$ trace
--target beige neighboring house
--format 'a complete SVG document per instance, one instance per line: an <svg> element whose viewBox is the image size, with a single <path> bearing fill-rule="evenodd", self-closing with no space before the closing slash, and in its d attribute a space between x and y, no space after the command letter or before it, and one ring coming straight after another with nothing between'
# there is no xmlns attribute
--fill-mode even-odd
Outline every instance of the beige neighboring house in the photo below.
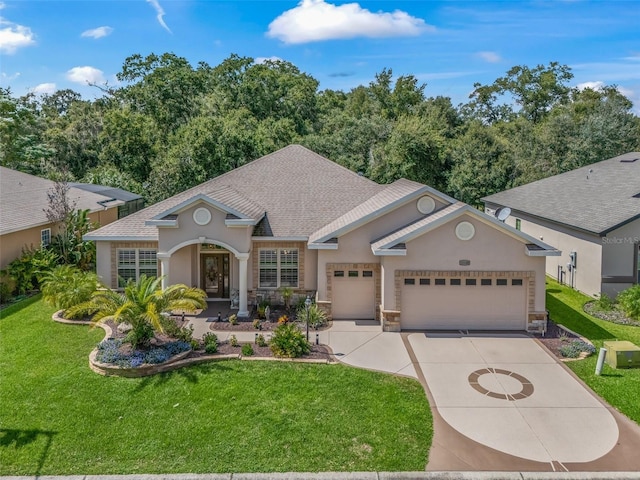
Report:
<svg viewBox="0 0 640 480"><path fill-rule="evenodd" d="M46 217L45 210L49 205L48 194L54 185L52 181L0 166L0 269L4 269L13 260L20 257L23 249L33 247L38 248L42 245L48 245L57 231L58 226L50 223ZM72 186L68 194L70 202L76 202L77 209L88 209L90 219L100 225L105 225L118 219L118 206L125 203L112 197L83 190Z"/></svg>
<svg viewBox="0 0 640 480"><path fill-rule="evenodd" d="M536 238L552 244L562 251L562 256L547 258L546 267L547 274L591 296L597 296L603 293L614 297L620 291L640 282L640 151L625 154L483 198L486 212L492 214L499 208L510 207L512 212L506 223Z"/></svg>
<svg viewBox="0 0 640 480"><path fill-rule="evenodd" d="M403 179L388 185L379 185L301 146L293 144L88 234L85 238L96 241L98 273L106 284L117 289L124 280L145 274L164 275L164 285L183 283L205 289L210 300L227 300L244 317L261 298L280 301L280 287L291 287L297 297L310 296L335 319L378 319L385 330L416 329L457 329L525 330L537 327L545 317L545 256L559 254L557 250L477 210L427 186Z"/></svg>

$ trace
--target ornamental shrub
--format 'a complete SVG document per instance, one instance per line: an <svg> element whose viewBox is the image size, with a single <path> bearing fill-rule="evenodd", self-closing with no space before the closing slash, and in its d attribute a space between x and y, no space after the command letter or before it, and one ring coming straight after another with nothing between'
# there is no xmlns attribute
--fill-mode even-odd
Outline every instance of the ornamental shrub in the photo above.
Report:
<svg viewBox="0 0 640 480"><path fill-rule="evenodd" d="M634 320L640 320L640 284L631 287L619 293L617 300L625 315Z"/></svg>
<svg viewBox="0 0 640 480"><path fill-rule="evenodd" d="M212 332L207 332L203 337L204 348L206 353L211 354L216 353L218 349L218 339L216 335Z"/></svg>
<svg viewBox="0 0 640 480"><path fill-rule="evenodd" d="M265 335L259 334L256 338L256 342L255 340L256 345L260 347L264 347L267 346L267 342L264 336Z"/></svg>
<svg viewBox="0 0 640 480"><path fill-rule="evenodd" d="M305 325L308 321L310 327L315 329L319 328L323 326L327 323L327 316L325 312L316 304L312 304L308 310L308 319L307 316L307 311L306 306L298 310L297 315L297 319Z"/></svg>
<svg viewBox="0 0 640 480"><path fill-rule="evenodd" d="M166 349L162 348L153 348L146 354L145 358L145 362L151 364L157 364L165 362L170 359L170 354Z"/></svg>
<svg viewBox="0 0 640 480"><path fill-rule="evenodd" d="M270 342L270 347L275 356L289 358L296 358L301 356L310 352L310 346L302 332L298 329L296 325L292 323L285 323L276 328Z"/></svg>
<svg viewBox="0 0 640 480"><path fill-rule="evenodd" d="M595 347L581 340L573 340L572 342L566 345L561 346L559 350L563 357L572 358L577 358L581 352L586 352L589 354L593 354L595 351Z"/></svg>
<svg viewBox="0 0 640 480"><path fill-rule="evenodd" d="M229 342L232 347L238 347L239 345L239 343L236 336L235 335L231 335L229 338Z"/></svg>
<svg viewBox="0 0 640 480"><path fill-rule="evenodd" d="M252 346L250 345L252 344L244 344L242 347L242 355L245 356L252 356L254 355L254 351Z"/></svg>

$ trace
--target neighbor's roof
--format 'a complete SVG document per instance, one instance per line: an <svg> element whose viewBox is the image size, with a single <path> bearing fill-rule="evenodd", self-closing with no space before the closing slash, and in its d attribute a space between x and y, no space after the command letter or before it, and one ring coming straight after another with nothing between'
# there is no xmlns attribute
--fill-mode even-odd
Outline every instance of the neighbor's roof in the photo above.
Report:
<svg viewBox="0 0 640 480"><path fill-rule="evenodd" d="M56 182L0 166L0 235L11 233L33 227L49 224L45 212L49 205L48 194ZM70 202L75 202L78 209L88 209L92 212L102 210L106 207L113 206L121 203L112 203L113 197L103 195L71 187L68 194Z"/></svg>
<svg viewBox="0 0 640 480"><path fill-rule="evenodd" d="M619 156L485 197L483 202L509 207L514 210L597 234L605 234L635 219L640 218L640 152L632 152Z"/></svg>
<svg viewBox="0 0 640 480"><path fill-rule="evenodd" d="M291 145L247 164L174 196L157 203L91 233L85 238L95 240L108 240L114 237L135 240L157 240L157 227L144 224L149 220L182 204L188 204L189 200L200 195L208 196L229 206L234 205L255 217L257 206L261 207L261 212L268 214L270 229L274 237L305 237L362 203L385 188L299 145Z"/></svg>
<svg viewBox="0 0 640 480"><path fill-rule="evenodd" d="M69 183L69 185L83 190L103 195L117 200L121 200L126 202L141 199L141 195L118 188L94 184L80 183Z"/></svg>

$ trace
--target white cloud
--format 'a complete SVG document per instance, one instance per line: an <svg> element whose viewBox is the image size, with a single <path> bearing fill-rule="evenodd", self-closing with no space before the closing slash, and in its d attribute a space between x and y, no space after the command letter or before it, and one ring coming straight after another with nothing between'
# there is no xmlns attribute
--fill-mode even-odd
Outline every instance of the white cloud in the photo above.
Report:
<svg viewBox="0 0 640 480"><path fill-rule="evenodd" d="M502 59L500 55L495 52L489 51L481 51L476 54L476 56L485 61L489 63L497 63L501 61Z"/></svg>
<svg viewBox="0 0 640 480"><path fill-rule="evenodd" d="M286 11L270 23L266 36L279 39L288 44L296 44L335 39L343 39L359 37L370 37L374 38L398 36L416 36L428 30L434 30L434 27L427 25L423 19L413 17L407 13L399 10L391 12L379 12L375 13L363 8L357 3L349 3L338 6L322 0L303 0L294 8Z"/></svg>
<svg viewBox="0 0 640 480"><path fill-rule="evenodd" d="M54 83L42 83L31 89L31 92L37 95L52 94L56 91L56 84Z"/></svg>
<svg viewBox="0 0 640 480"><path fill-rule="evenodd" d="M75 67L69 70L66 75L67 79L73 82L81 84L86 84L90 83L95 84L104 83L105 79L102 71L93 67L89 66L82 66L80 67Z"/></svg>
<svg viewBox="0 0 640 480"><path fill-rule="evenodd" d="M259 57L255 58L254 63L257 64L262 64L268 61L276 62L277 61L285 61L281 58L276 56L272 56L268 57Z"/></svg>
<svg viewBox="0 0 640 480"><path fill-rule="evenodd" d="M13 54L20 48L30 46L35 44L35 36L30 28L9 21L2 17L0 17L0 53ZM4 8L4 4L0 2L0 10Z"/></svg>
<svg viewBox="0 0 640 480"><path fill-rule="evenodd" d="M588 82L583 82L576 85L576 88L581 91L586 89L588 88L592 90L598 91L602 89L605 85L604 82L600 81L586 81Z"/></svg>
<svg viewBox="0 0 640 480"><path fill-rule="evenodd" d="M147 0L147 2L151 4L156 11L157 15L157 19L161 26L170 33L172 33L168 26L167 25L164 20L165 12L159 3L158 0Z"/></svg>
<svg viewBox="0 0 640 480"><path fill-rule="evenodd" d="M19 72L17 72L13 74L8 74L5 72L1 72L0 74L0 78L4 81L11 81L17 79L22 74Z"/></svg>
<svg viewBox="0 0 640 480"><path fill-rule="evenodd" d="M110 35L113 31L113 28L108 26L103 26L96 28L92 29L82 32L81 37L87 37L97 39Z"/></svg>

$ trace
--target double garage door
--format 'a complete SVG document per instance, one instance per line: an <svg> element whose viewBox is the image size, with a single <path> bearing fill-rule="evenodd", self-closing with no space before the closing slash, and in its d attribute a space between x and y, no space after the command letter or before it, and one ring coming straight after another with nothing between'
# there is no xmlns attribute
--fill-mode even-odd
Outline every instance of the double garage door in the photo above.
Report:
<svg viewBox="0 0 640 480"><path fill-rule="evenodd" d="M447 330L526 330L526 279L513 277L498 277L493 272L491 276L464 277L446 276L415 277L407 276L401 279L401 328L408 330L440 329Z"/></svg>

